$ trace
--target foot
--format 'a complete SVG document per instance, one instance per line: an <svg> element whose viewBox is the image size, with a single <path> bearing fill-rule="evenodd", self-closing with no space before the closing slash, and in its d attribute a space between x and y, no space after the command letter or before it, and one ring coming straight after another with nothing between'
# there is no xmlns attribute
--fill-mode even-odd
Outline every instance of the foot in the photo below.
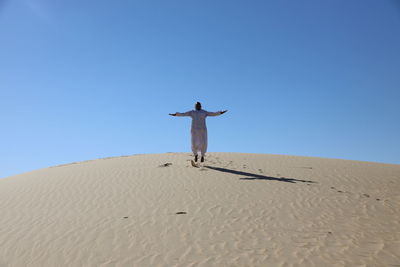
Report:
<svg viewBox="0 0 400 267"><path fill-rule="evenodd" d="M195 162L199 161L198 160L198 155L195 155Z"/></svg>
<svg viewBox="0 0 400 267"><path fill-rule="evenodd" d="M204 156L201 157L201 162L204 162Z"/></svg>

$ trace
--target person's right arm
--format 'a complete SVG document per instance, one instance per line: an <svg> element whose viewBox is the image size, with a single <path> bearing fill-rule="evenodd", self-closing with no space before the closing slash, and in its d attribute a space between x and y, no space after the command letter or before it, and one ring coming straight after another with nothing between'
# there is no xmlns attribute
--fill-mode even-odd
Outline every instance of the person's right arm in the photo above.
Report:
<svg viewBox="0 0 400 267"><path fill-rule="evenodd" d="M207 112L207 116L218 116L223 114L227 112L227 110L223 110L225 111L211 112Z"/></svg>

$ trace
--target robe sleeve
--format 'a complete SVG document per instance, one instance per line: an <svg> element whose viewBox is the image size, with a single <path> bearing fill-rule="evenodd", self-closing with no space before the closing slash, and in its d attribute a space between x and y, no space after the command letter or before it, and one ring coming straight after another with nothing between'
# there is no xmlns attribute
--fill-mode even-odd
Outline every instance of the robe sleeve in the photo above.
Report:
<svg viewBox="0 0 400 267"><path fill-rule="evenodd" d="M222 114L220 111L216 112L208 112L207 110L207 116L218 116Z"/></svg>
<svg viewBox="0 0 400 267"><path fill-rule="evenodd" d="M187 116L191 116L192 115L192 111L189 111L184 113L176 112L176 116L183 117Z"/></svg>

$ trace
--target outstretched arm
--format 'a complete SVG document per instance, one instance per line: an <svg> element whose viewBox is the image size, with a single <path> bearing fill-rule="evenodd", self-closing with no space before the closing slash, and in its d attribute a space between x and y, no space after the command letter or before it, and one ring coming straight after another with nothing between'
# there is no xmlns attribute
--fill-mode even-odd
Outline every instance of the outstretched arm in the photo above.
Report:
<svg viewBox="0 0 400 267"><path fill-rule="evenodd" d="M191 112L193 111L187 111L189 112L181 113L178 112L171 114L168 115L182 117L187 116L191 116Z"/></svg>
<svg viewBox="0 0 400 267"><path fill-rule="evenodd" d="M211 112L207 112L207 116L218 116L223 114L227 112L227 110L223 110L225 111Z"/></svg>

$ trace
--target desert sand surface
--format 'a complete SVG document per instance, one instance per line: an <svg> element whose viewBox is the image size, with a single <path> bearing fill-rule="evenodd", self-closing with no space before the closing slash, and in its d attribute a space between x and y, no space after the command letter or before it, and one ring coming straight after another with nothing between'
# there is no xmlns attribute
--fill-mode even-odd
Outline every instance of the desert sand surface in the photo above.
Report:
<svg viewBox="0 0 400 267"><path fill-rule="evenodd" d="M196 168L190 165L190 153L167 153L114 157L67 164L29 172L0 180L0 266L180 266L184 267L193 266L400 266L400 165L306 157L260 154L226 153L209 153L203 166Z"/></svg>

